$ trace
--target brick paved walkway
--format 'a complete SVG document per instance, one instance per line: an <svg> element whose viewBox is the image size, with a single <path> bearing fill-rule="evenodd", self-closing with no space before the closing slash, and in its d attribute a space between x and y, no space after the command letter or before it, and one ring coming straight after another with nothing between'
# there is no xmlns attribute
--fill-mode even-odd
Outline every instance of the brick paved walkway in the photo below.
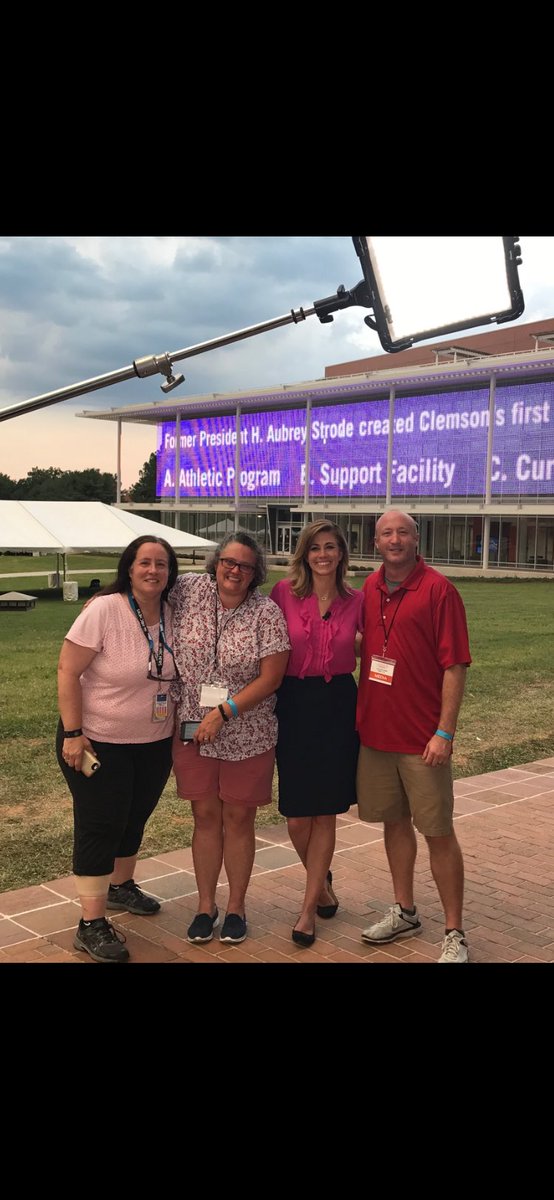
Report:
<svg viewBox="0 0 554 1200"><path fill-rule="evenodd" d="M219 942L217 932L212 942L199 947L188 944L185 932L196 910L196 888L190 849L177 850L138 862L136 880L163 903L160 913L150 918L113 913L109 916L125 934L132 963L283 963L432 964L438 959L443 932L443 918L422 838L416 866L416 900L423 926L420 936L375 949L360 941L360 932L377 918L394 901L380 827L361 823L354 808L338 819L337 842L333 865L333 885L341 905L335 919L316 922L317 941L307 951L296 946L289 937L299 911L305 876L283 824L261 830L257 836L255 866L247 897L248 939L236 948ZM554 757L537 762L456 781L455 819L466 867L465 927L470 946L471 963L549 963L554 961ZM86 954L73 949L73 935L80 915L72 876L0 895L0 964L68 963L98 966ZM227 886L223 874L216 899L221 913L226 909Z"/></svg>

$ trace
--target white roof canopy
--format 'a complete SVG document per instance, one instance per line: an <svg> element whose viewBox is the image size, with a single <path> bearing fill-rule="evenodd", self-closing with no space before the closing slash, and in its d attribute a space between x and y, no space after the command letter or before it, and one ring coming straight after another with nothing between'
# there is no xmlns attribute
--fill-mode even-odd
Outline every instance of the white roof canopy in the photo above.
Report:
<svg viewBox="0 0 554 1200"><path fill-rule="evenodd" d="M216 543L190 534L100 502L72 501L8 501L0 501L0 549L17 551L38 550L62 553L84 551L121 551L134 539L145 534L164 538L174 549L205 550L215 547Z"/></svg>

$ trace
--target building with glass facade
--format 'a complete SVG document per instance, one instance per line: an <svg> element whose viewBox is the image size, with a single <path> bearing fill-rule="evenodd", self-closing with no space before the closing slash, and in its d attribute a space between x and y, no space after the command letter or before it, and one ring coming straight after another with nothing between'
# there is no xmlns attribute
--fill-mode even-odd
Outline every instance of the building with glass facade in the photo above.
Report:
<svg viewBox="0 0 554 1200"><path fill-rule="evenodd" d="M374 524L384 510L394 505L412 514L419 524L421 552L428 562L451 568L552 573L554 560L554 319L449 341L326 368L324 379L269 388L163 400L153 404L82 413L83 417L117 422L119 447L125 422L147 422L157 427L157 499L150 504L123 503L119 486L118 503L184 529L213 540L236 528L246 529L263 541L270 555L288 557L304 522L326 515L341 526L348 541L353 566L374 562Z"/></svg>

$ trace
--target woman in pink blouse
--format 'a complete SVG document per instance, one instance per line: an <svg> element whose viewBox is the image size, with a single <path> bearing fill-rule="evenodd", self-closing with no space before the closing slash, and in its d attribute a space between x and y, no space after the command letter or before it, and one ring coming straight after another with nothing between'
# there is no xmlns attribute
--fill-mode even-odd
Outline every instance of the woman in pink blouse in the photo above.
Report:
<svg viewBox="0 0 554 1200"><path fill-rule="evenodd" d="M359 741L355 728L357 687L352 673L356 666L357 635L362 631L362 593L345 585L349 557L347 544L339 526L323 519L305 526L296 546L287 579L277 582L270 595L286 617L291 647L286 675L278 692L276 713L279 725L276 755L279 778L279 811L286 817L291 840L306 870L306 886L302 910L291 935L294 942L305 948L315 942L315 917L332 918L338 909L330 868L335 845L337 813L346 812L356 801L355 783Z"/></svg>

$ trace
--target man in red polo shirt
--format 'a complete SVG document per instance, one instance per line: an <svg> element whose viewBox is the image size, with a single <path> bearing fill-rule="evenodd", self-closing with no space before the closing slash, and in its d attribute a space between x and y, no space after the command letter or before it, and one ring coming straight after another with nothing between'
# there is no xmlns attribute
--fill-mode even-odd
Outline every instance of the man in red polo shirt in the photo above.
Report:
<svg viewBox="0 0 554 1200"><path fill-rule="evenodd" d="M357 778L359 819L369 822L384 822L384 840L396 901L381 920L362 933L362 940L375 946L418 934L422 928L414 901L413 889L417 842L414 827L426 838L432 873L445 914L445 934L438 962L469 962L462 915L464 872L461 850L453 829L452 743L465 686L466 670L471 661L465 610L457 589L440 573L426 565L418 553L418 528L412 517L393 508L377 519L374 541L384 562L379 571L369 576L364 585L364 625L357 707L357 727L361 742Z"/></svg>

